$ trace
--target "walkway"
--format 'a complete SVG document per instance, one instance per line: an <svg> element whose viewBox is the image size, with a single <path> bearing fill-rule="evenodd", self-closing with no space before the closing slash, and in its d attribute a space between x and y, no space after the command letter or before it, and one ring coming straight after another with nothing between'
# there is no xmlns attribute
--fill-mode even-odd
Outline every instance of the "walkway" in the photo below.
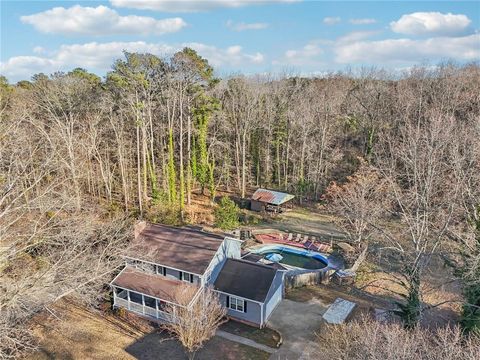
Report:
<svg viewBox="0 0 480 360"><path fill-rule="evenodd" d="M236 342L245 345L256 348L263 351L273 354L277 349L272 348L268 346L261 344L258 343L250 339L249 339L233 334L221 330L217 330L216 335L217 335L228 340Z"/></svg>

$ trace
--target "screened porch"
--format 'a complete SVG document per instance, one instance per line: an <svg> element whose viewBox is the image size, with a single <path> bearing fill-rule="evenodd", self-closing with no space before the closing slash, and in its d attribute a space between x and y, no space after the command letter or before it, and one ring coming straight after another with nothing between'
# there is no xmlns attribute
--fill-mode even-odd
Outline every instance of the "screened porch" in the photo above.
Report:
<svg viewBox="0 0 480 360"><path fill-rule="evenodd" d="M114 303L114 307L119 308L124 308L135 313L159 319L169 321L170 315L164 310L168 306L172 306L173 304L166 301L143 294L130 290L119 288L121 287L113 287ZM172 311L176 311L174 307ZM173 306L179 306L178 304Z"/></svg>

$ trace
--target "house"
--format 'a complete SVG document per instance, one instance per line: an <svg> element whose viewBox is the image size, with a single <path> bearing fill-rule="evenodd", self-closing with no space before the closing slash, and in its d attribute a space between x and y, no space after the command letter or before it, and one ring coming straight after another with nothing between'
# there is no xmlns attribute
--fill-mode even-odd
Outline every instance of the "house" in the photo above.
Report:
<svg viewBox="0 0 480 360"><path fill-rule="evenodd" d="M135 227L135 237L125 256L125 267L113 280L110 284L113 293L114 307L127 309L138 314L163 321L168 321L168 314L164 311L165 305L183 306L175 303L175 293L180 286L192 286L199 290L194 291L188 306L198 299L197 295L204 286L211 286L219 294L220 300L227 308L228 316L262 327L277 304L281 301L283 294L283 278L284 272L275 268L241 259L241 240L207 232L195 227L177 227L141 222Z"/></svg>
<svg viewBox="0 0 480 360"><path fill-rule="evenodd" d="M252 211L261 211L270 210L278 212L281 212L281 206L294 198L294 195L288 194L286 193L258 188L254 193L251 198L251 204L250 206Z"/></svg>
<svg viewBox="0 0 480 360"><path fill-rule="evenodd" d="M223 305L227 307L227 313L231 317L252 323L258 324L262 327L265 324L273 310L283 297L283 283L284 271L280 271L273 267L262 264L240 259L231 259L227 259L214 283L214 289L220 293L220 300Z"/></svg>

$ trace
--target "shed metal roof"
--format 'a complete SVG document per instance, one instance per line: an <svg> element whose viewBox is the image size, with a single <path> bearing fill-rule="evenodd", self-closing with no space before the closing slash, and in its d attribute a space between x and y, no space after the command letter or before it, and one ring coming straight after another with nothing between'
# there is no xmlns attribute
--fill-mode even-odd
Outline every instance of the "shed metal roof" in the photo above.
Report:
<svg viewBox="0 0 480 360"><path fill-rule="evenodd" d="M294 195L286 193L258 188L252 196L252 200L263 202L275 205L280 205L294 198Z"/></svg>

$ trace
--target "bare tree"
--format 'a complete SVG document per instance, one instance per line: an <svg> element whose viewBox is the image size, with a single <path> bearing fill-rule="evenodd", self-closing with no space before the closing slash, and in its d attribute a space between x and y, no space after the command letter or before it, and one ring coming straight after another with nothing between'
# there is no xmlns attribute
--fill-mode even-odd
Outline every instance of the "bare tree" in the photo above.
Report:
<svg viewBox="0 0 480 360"><path fill-rule="evenodd" d="M164 328L173 334L182 344L189 358L193 360L197 351L203 347L204 343L213 337L218 326L225 321L226 309L219 301L218 296L211 288L199 288L186 285L179 288L176 292L173 300L177 305L168 305L165 310L169 315L170 321L164 325Z"/></svg>
<svg viewBox="0 0 480 360"><path fill-rule="evenodd" d="M412 359L425 360L443 359L450 360L460 359L471 360L480 358L480 338L472 336L466 338L462 336L461 329L457 327L450 327L440 328L434 331L418 328L412 331L405 330L400 324L390 323L380 323L368 318L363 318L357 321L353 321L343 325L328 326L318 337L319 348L316 354L321 354L315 358L322 359L354 360L359 359L386 360L408 360Z"/></svg>
<svg viewBox="0 0 480 360"><path fill-rule="evenodd" d="M333 181L326 190L324 197L328 202L327 206L330 211L338 216L336 223L347 235L350 241L357 244L368 241L378 221L383 215L385 207L389 205L387 194L387 186L386 182L375 168L367 164L364 160L359 159L361 163L360 167L353 175L349 176L344 184L338 184Z"/></svg>

